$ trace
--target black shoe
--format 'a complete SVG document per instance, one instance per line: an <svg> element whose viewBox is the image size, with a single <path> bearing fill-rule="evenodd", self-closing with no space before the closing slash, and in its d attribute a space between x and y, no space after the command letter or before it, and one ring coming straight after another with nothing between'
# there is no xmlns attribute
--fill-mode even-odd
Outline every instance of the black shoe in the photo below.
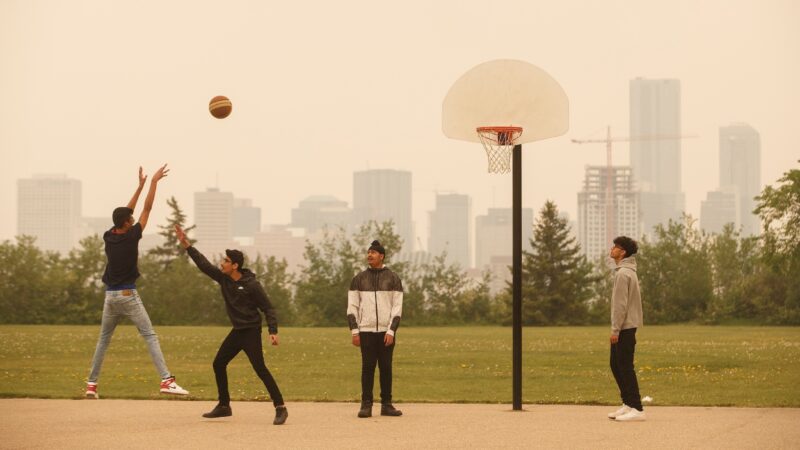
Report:
<svg viewBox="0 0 800 450"><path fill-rule="evenodd" d="M362 403L358 415L359 418L364 418L371 417L372 415L372 404L370 403Z"/></svg>
<svg viewBox="0 0 800 450"><path fill-rule="evenodd" d="M232 411L230 406L221 405L217 404L212 411L203 414L202 416L206 418L215 418L232 416Z"/></svg>
<svg viewBox="0 0 800 450"><path fill-rule="evenodd" d="M384 416L401 416L403 412L397 409L391 404L382 404L381 409L381 415Z"/></svg>
<svg viewBox="0 0 800 450"><path fill-rule="evenodd" d="M288 410L284 405L276 407L276 413L275 418L273 422L274 425L281 425L285 423L288 417Z"/></svg>

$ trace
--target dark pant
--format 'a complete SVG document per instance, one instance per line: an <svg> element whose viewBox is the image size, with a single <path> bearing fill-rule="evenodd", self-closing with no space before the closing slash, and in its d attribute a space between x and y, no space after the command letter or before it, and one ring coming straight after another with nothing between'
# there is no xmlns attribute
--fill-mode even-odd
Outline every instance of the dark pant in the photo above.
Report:
<svg viewBox="0 0 800 450"><path fill-rule="evenodd" d="M361 377L362 389L362 403L369 404L373 404L373 396L374 376L376 364L379 366L379 376L381 392L380 395L382 404L390 404L392 400L392 357L395 344L389 346L385 346L384 341L385 332L376 333L368 332L360 332L360 346L362 358L362 373Z"/></svg>
<svg viewBox="0 0 800 450"><path fill-rule="evenodd" d="M261 333L261 326L252 328L240 329L232 329L221 345L214 360L213 365L218 389L219 403L226 406L230 404L230 400L226 368L229 363L240 351L244 351L256 373L264 384L273 402L276 407L284 404L283 398L275 381L265 365L262 350Z"/></svg>
<svg viewBox="0 0 800 450"><path fill-rule="evenodd" d="M619 388L622 400L624 404L639 411L643 411L639 390L638 383L634 367L634 356L636 341L635 335L636 328L622 330L619 334L619 339L617 343L611 345L610 354L610 366L614 377Z"/></svg>

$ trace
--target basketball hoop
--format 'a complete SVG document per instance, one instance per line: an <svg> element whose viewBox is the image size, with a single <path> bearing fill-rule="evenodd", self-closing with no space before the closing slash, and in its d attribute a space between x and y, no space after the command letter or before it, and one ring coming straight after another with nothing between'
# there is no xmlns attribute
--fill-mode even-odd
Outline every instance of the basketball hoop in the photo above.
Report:
<svg viewBox="0 0 800 450"><path fill-rule="evenodd" d="M483 146L486 151L488 160L488 173L507 173L511 171L511 154L514 146L524 130L520 127L495 127L480 127L476 130Z"/></svg>

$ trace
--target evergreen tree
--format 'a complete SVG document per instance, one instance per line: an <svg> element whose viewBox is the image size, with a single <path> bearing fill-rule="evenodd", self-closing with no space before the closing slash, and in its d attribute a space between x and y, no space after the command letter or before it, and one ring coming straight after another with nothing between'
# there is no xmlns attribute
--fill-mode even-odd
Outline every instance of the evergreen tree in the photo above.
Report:
<svg viewBox="0 0 800 450"><path fill-rule="evenodd" d="M557 207L552 201L547 201L541 210L539 218L534 227L534 235L531 241L532 252L523 251L522 274L522 319L524 325L561 325L585 323L588 317L587 304L592 294L592 266L580 252L580 247L570 233L566 219L559 217ZM510 284L508 288L510 294L511 288Z"/></svg>
<svg viewBox="0 0 800 450"><path fill-rule="evenodd" d="M185 227L186 217L174 196L166 200L171 211L167 225L158 225L160 230L158 234L163 237L163 243L159 246L150 250L148 254L154 256L167 263L181 256L187 257L186 251L179 243L175 230L175 225L179 225L187 234L197 226L195 225ZM197 241L188 237L190 243L193 244Z"/></svg>

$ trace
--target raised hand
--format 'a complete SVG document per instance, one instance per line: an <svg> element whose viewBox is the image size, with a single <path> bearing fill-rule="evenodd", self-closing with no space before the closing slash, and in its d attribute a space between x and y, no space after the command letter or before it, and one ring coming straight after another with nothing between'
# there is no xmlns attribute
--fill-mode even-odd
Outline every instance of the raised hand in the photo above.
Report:
<svg viewBox="0 0 800 450"><path fill-rule="evenodd" d="M140 165L139 170L139 188L141 189L144 185L146 181L147 177L147 175L145 175L144 176L142 167Z"/></svg>
<svg viewBox="0 0 800 450"><path fill-rule="evenodd" d="M157 170L153 176L152 180L154 183L167 176L169 169L166 168L168 164L164 164L162 167Z"/></svg>
<svg viewBox="0 0 800 450"><path fill-rule="evenodd" d="M183 229L177 224L176 223L175 228L177 238L181 245L185 248L191 247L190 246L190 244Z"/></svg>

